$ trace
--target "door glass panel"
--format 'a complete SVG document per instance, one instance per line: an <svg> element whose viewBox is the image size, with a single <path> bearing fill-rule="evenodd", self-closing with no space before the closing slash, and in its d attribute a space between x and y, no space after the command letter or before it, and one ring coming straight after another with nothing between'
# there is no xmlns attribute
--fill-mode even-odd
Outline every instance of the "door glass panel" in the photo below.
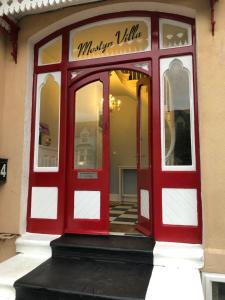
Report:
<svg viewBox="0 0 225 300"><path fill-rule="evenodd" d="M88 84L76 91L75 96L75 112L74 155L74 167L77 169L97 169L102 167L102 162L103 120L103 85L101 81L96 81Z"/></svg>
<svg viewBox="0 0 225 300"><path fill-rule="evenodd" d="M149 129L148 125L149 119L149 103L148 90L148 86L143 84L140 88L140 168L144 169L149 167Z"/></svg>
<svg viewBox="0 0 225 300"><path fill-rule="evenodd" d="M50 64L60 63L62 58L62 38L61 36L57 38L56 38L44 45L39 49L38 62L39 65L43 65Z"/></svg>
<svg viewBox="0 0 225 300"><path fill-rule="evenodd" d="M191 31L191 25L176 21L167 19L160 19L160 48L170 48L187 46L192 44Z"/></svg>
<svg viewBox="0 0 225 300"><path fill-rule="evenodd" d="M72 30L70 34L70 61L77 60L112 56L147 51L151 49L151 37L150 18L127 17L125 18L121 18L98 22L83 26L77 29Z"/></svg>
<svg viewBox="0 0 225 300"><path fill-rule="evenodd" d="M192 62L190 56L181 59L175 58L162 60L161 67L165 68L162 79L162 94L164 114L164 139L163 143L164 147L163 151L164 163L167 166L192 166L193 162L193 150L192 144L194 133L191 124L193 121L193 97L192 84L190 80L191 76L188 68L191 67ZM167 70L165 67L166 63L168 66Z"/></svg>
<svg viewBox="0 0 225 300"><path fill-rule="evenodd" d="M35 171L43 171L43 168L49 168L45 171L49 171L50 167L53 170L58 167L58 159L59 137L59 115L60 93L60 86L61 76L60 72L54 72L56 73L39 74L37 80L37 96L36 119L36 125L35 148Z"/></svg>

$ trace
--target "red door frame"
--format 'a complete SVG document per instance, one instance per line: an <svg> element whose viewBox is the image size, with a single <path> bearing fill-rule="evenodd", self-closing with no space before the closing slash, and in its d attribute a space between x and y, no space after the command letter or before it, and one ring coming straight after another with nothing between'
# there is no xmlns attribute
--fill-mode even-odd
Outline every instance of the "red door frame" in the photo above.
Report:
<svg viewBox="0 0 225 300"><path fill-rule="evenodd" d="M153 201L154 229L153 234L156 240L201 243L202 239L202 222L201 199L200 170L199 142L198 121L197 94L196 63L196 55L195 20L190 18L171 14L156 12L132 11L118 13L108 14L88 19L65 27L51 34L36 44L34 48L34 77L32 118L31 133L30 172L27 218L27 230L31 232L52 233L56 233L61 234L64 230L64 213L66 208L64 203L65 191L65 174L67 151L66 144L67 122L68 107L67 106L67 87L71 84L70 71L76 69L82 69L100 66L108 67L111 65L150 60L152 65L152 114L155 118L152 118L152 147L153 189ZM194 98L195 137L196 171L162 171L161 165L160 104L160 70L159 68L160 58L172 57L190 55L193 57L193 76ZM130 54L112 57L108 57L74 62L69 62L69 31L80 26L97 21L121 17L130 16L147 17L151 18L151 51ZM59 172L54 174L52 173L38 173L33 171L34 142L35 126L36 82L36 78L39 73L61 71L62 78L61 99L60 142L60 151ZM162 223L162 188L196 188L198 196L197 204L198 206L198 226L176 226L166 225ZM31 206L31 188L34 186L56 186L59 188L58 211L57 220L32 219L30 216ZM190 24L192 29L192 45L177 48L159 49L159 18L163 18L175 20ZM58 64L54 64L46 66L38 66L38 51L41 46L60 35L62 35L63 42L62 53L62 62Z"/></svg>
<svg viewBox="0 0 225 300"><path fill-rule="evenodd" d="M153 193L152 184L152 148L151 150L152 144L152 117L151 110L152 112L151 83L151 78L144 77L139 80L137 84L137 98L138 102L137 107L137 170L138 204L138 223L136 228L143 233L148 236L152 235L153 230L153 226L152 197ZM141 99L140 95L141 87L145 85L148 89L148 132L149 136L148 145L148 168L141 168L141 141L140 143L141 135L141 104L142 106ZM149 219L141 215L141 189L147 190L149 194Z"/></svg>

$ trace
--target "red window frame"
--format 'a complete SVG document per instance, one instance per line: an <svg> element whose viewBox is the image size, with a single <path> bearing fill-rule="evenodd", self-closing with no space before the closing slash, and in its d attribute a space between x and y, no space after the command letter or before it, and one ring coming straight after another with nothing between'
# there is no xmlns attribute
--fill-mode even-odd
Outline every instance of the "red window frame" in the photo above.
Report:
<svg viewBox="0 0 225 300"><path fill-rule="evenodd" d="M187 17L171 14L156 12L132 11L134 12L126 12L107 14L82 21L65 27L49 35L36 44L34 48L33 100L32 113L31 136L30 167L27 220L27 231L43 233L55 233L60 234L64 232L65 224L66 200L66 159L68 150L66 138L68 127L67 121L68 111L67 103L68 95L68 88L71 83L70 74L71 70L100 67L103 69L118 64L123 64L145 60L151 61L152 87L152 127L152 157L153 179L153 235L155 240L162 241L201 243L202 239L202 219L201 198L199 142L197 92L196 63L196 47L195 20ZM193 60L193 79L194 101L194 119L196 166L196 171L162 171L161 161L161 136L160 105L160 59L170 57L180 56L191 55ZM98 21L128 16L137 17L149 17L151 20L151 50L141 53L135 53L123 55L78 61L69 62L69 32L73 29L91 23ZM36 82L38 73L61 71L61 75L60 136L59 159L59 171L56 173L49 173L33 172L34 156L35 121L36 99ZM166 225L162 223L162 188L196 188L198 197L197 202L198 222L198 226L188 226ZM30 217L31 209L31 191L33 186L57 186L59 190L58 209L58 216L56 220L33 219ZM183 47L163 49L159 49L159 18L169 19L186 23L191 25L192 31L192 45ZM38 54L39 48L59 35L62 35L62 59L61 63L48 65L38 66Z"/></svg>

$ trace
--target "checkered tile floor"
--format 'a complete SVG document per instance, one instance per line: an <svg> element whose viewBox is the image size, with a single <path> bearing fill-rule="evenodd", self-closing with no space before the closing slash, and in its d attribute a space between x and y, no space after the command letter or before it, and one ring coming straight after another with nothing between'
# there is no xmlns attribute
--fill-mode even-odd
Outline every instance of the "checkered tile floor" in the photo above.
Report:
<svg viewBox="0 0 225 300"><path fill-rule="evenodd" d="M110 206L110 223L112 224L116 224L135 225L137 222L137 205L136 203L124 202L122 203L117 204L115 203L111 203Z"/></svg>

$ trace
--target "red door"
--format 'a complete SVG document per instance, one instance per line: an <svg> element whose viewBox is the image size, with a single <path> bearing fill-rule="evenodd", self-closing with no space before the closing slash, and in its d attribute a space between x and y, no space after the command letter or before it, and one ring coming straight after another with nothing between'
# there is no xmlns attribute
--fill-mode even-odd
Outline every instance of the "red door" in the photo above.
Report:
<svg viewBox="0 0 225 300"><path fill-rule="evenodd" d="M109 139L108 128L109 120L108 96L109 82L107 72L102 72L84 78L74 83L69 92L69 114L68 141L67 192L67 215L66 232L75 233L102 234L108 234L109 230Z"/></svg>
<svg viewBox="0 0 225 300"><path fill-rule="evenodd" d="M146 235L152 235L152 185L151 152L151 108L150 77L143 77L138 81L137 86L138 103L137 116L137 183L138 205L138 220L137 229Z"/></svg>

